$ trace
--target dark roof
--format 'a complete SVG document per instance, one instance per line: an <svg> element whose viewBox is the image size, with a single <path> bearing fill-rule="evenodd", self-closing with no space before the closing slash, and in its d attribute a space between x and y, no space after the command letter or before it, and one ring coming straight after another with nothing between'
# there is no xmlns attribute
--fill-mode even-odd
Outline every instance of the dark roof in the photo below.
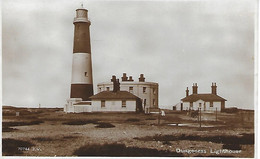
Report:
<svg viewBox="0 0 260 159"><path fill-rule="evenodd" d="M184 102L195 102L201 99L201 100L209 102L212 101L225 101L227 100L217 95L213 94L192 94L188 96L182 99L180 99Z"/></svg>
<svg viewBox="0 0 260 159"><path fill-rule="evenodd" d="M91 102L87 102L83 101L85 102L80 102L73 104L76 105L91 105Z"/></svg>
<svg viewBox="0 0 260 159"><path fill-rule="evenodd" d="M99 93L90 97L92 99L138 99L138 97L129 92L125 91L119 91L115 92L111 91L103 91Z"/></svg>

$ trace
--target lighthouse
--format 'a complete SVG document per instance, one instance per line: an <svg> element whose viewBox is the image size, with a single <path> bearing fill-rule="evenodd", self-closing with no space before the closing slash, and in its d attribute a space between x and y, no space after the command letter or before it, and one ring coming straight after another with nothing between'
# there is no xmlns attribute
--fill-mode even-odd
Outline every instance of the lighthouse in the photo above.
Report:
<svg viewBox="0 0 260 159"><path fill-rule="evenodd" d="M83 101L88 101L89 97L93 95L93 86L92 69L91 54L90 33L89 26L90 28L91 23L88 18L88 10L84 8L83 9L83 4L82 7L76 10L76 17L75 17L73 22L74 26L74 39L73 52L72 71L71 90L70 94L70 98L82 98Z"/></svg>

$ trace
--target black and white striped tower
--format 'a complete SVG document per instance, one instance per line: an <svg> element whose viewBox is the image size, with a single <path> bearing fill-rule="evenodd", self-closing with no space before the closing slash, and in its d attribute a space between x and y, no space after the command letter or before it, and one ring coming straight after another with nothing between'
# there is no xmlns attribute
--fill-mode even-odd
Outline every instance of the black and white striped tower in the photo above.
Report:
<svg viewBox="0 0 260 159"><path fill-rule="evenodd" d="M73 52L72 73L72 78L71 87L70 98L82 98L83 102L89 100L89 97L93 95L93 85L92 70L91 53L90 38L90 34L89 27L91 23L88 18L88 10L83 8L83 4L81 8L76 10L76 16L74 19L73 23L75 27L74 32L74 41Z"/></svg>

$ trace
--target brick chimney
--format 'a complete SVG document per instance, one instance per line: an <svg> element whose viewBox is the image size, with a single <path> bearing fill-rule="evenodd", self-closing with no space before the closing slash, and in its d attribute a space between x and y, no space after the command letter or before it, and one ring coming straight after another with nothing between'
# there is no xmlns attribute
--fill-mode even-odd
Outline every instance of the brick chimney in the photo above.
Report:
<svg viewBox="0 0 260 159"><path fill-rule="evenodd" d="M129 76L129 80L127 81L134 81L132 78L132 76Z"/></svg>
<svg viewBox="0 0 260 159"><path fill-rule="evenodd" d="M189 90L187 86L186 93L186 97L190 96L189 95Z"/></svg>
<svg viewBox="0 0 260 159"><path fill-rule="evenodd" d="M127 78L126 73L123 73L123 77L121 77L122 79L122 81L127 81L128 80L128 76Z"/></svg>
<svg viewBox="0 0 260 159"><path fill-rule="evenodd" d="M140 82L145 82L144 74L140 74L139 81Z"/></svg>
<svg viewBox="0 0 260 159"><path fill-rule="evenodd" d="M112 76L111 82L112 80L113 84L113 92L121 91L120 90L120 86L119 79L116 79L116 76Z"/></svg>
<svg viewBox="0 0 260 159"><path fill-rule="evenodd" d="M211 90L212 90L212 94L218 95L217 94L217 88L216 83L212 83Z"/></svg>
<svg viewBox="0 0 260 159"><path fill-rule="evenodd" d="M198 88L197 83L193 83L192 90L193 88L193 94L198 94Z"/></svg>
<svg viewBox="0 0 260 159"><path fill-rule="evenodd" d="M116 76L114 75L113 74L111 81L112 83L115 79L116 81Z"/></svg>

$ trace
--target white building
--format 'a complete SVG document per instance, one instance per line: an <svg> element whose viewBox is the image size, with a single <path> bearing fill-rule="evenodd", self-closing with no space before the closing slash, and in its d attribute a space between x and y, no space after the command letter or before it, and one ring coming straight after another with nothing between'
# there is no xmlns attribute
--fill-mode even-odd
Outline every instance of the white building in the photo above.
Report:
<svg viewBox="0 0 260 159"><path fill-rule="evenodd" d="M138 111L141 106L140 98L126 91L104 91L90 97L92 101L92 112L134 112Z"/></svg>
<svg viewBox="0 0 260 159"><path fill-rule="evenodd" d="M198 108L201 108L202 111L223 111L225 108L225 101L227 100L217 95L217 88L216 83L212 83L211 89L212 87L212 93L208 94L198 94L198 88L197 83L194 83L192 89L193 87L193 94L189 95L189 91L187 86L186 95L186 97L181 99L181 101L180 103L176 105L176 110L182 110L180 111L187 110L198 110Z"/></svg>
<svg viewBox="0 0 260 159"><path fill-rule="evenodd" d="M140 98L142 103L143 111L144 109L145 113L149 113L150 108L158 108L158 83L152 82L145 82L145 79L143 74L140 74L139 81L134 81L132 77L133 76L129 76L129 79L126 75L126 73L124 73L120 84L120 90L123 91L127 91ZM110 82L105 82L97 84L98 93L104 91L109 91L113 89L113 84L112 80L116 78L115 76L112 76L112 78Z"/></svg>

